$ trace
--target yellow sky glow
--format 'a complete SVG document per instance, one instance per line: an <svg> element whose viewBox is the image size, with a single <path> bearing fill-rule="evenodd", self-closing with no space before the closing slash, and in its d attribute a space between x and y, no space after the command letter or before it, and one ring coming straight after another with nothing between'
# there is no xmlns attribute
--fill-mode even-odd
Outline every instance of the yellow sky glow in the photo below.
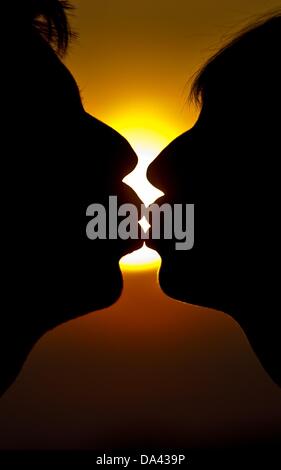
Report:
<svg viewBox="0 0 281 470"><path fill-rule="evenodd" d="M114 126L130 143L134 149L139 159L137 167L128 175L124 178L123 182L133 188L145 205L148 206L154 202L163 195L163 192L153 186L148 180L146 176L148 166L157 156L177 135L177 129L173 133L171 128L164 119L148 111L141 113L117 117L115 121ZM131 271L149 269L154 269L160 266L161 259L157 252L150 249L144 244L142 248L122 258L120 265L123 270Z"/></svg>

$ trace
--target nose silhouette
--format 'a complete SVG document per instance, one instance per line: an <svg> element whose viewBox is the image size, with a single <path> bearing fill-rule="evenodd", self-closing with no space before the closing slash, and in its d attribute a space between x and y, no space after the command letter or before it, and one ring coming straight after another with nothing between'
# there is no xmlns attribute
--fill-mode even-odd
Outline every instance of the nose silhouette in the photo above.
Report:
<svg viewBox="0 0 281 470"><path fill-rule="evenodd" d="M200 160L197 158L200 151L200 139L196 136L198 135L197 126L194 126L193 128L181 135L168 145L151 164L148 169L147 175L150 182L165 193L160 202L180 203L184 200L189 200L189 203L193 203L200 189L201 182L205 174L198 175L198 170L200 166Z"/></svg>

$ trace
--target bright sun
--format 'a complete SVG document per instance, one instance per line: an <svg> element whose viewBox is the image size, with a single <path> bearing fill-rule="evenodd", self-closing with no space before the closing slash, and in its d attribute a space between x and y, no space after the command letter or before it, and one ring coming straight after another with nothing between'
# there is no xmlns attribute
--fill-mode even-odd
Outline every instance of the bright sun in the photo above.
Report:
<svg viewBox="0 0 281 470"><path fill-rule="evenodd" d="M114 126L130 143L134 149L138 157L138 164L132 173L131 173L124 178L123 182L133 188L145 205L148 206L154 202L163 195L163 192L153 186L147 179L146 175L148 166L176 135L171 132L171 128L162 120L146 112L135 117L119 116L114 119ZM121 269L127 271L144 270L159 267L161 262L161 258L157 252L149 248L145 244L142 248L122 258L120 262ZM146 118L150 115L150 119Z"/></svg>

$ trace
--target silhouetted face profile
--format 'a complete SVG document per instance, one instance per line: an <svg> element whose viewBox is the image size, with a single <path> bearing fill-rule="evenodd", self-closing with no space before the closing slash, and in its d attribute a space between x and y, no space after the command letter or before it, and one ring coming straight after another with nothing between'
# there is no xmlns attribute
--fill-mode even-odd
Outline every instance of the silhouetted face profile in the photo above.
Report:
<svg viewBox="0 0 281 470"><path fill-rule="evenodd" d="M127 141L112 129L86 113L83 108L77 84L69 71L60 59L66 51L71 34L66 14L69 5L66 1L52 0L28 0L22 22L30 14L31 34L29 29L18 38L16 56L12 42L8 44L13 61L13 69L7 68L5 73L10 74L9 93L14 99L16 108L12 108L12 117L4 121L10 138L10 146L5 157L5 177L8 189L5 195L5 232L8 238L7 259L3 267L5 282L6 309L1 314L1 347L7 356L6 372L9 382L14 361L17 367L35 339L49 328L78 315L111 305L119 297L122 287L122 278L118 263L120 258L132 248L129 241L111 240L89 240L86 235L86 227L89 220L86 216L87 206L98 203L108 207L108 199L110 195L118 196L118 203L135 202L133 192L120 181L134 168L137 158ZM1 378L5 382L6 373L2 371Z"/></svg>
<svg viewBox="0 0 281 470"><path fill-rule="evenodd" d="M80 313L109 305L117 299L120 294L122 282L118 261L130 248L127 242L116 240L89 240L86 236L86 211L88 206L96 202L107 208L109 195L118 195L119 203L132 202L133 192L122 183L123 177L132 170L136 163L136 156L126 140L112 129L86 113L83 108L77 85L71 74L58 57L65 50L69 36L69 29L64 9L66 2L51 1L33 2L35 14L33 24L31 58L31 79L30 102L32 123L30 133L34 139L30 172L32 172L31 216L33 230L29 229L30 234L34 230L32 255L37 245L36 268L40 272L48 273L48 281L35 280L37 287L43 296L42 303L51 302L53 310L65 310Z"/></svg>
<svg viewBox="0 0 281 470"><path fill-rule="evenodd" d="M233 316L244 329L254 349L266 369L276 381L281 381L280 373L279 282L277 274L280 262L280 225L279 216L280 184L279 159L280 154L281 64L281 16L276 15L243 32L208 62L199 74L193 88L193 97L201 106L200 116L194 127L171 143L151 166L148 173L150 181L166 193L161 202L188 204L195 204L195 244L191 251L175 251L175 240L155 240L152 244L160 253L163 261L159 279L162 289L172 297L186 302L221 310Z"/></svg>

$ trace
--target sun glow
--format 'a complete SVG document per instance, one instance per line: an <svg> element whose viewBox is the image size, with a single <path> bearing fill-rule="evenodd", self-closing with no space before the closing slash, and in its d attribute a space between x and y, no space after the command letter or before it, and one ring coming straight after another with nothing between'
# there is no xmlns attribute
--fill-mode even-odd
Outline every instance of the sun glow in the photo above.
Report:
<svg viewBox="0 0 281 470"><path fill-rule="evenodd" d="M145 242L142 248L131 253L123 257L120 261L120 266L122 270L133 272L134 271L154 270L159 268L161 264L161 259L158 253L146 246Z"/></svg>
<svg viewBox="0 0 281 470"><path fill-rule="evenodd" d="M135 151L138 157L138 164L132 172L124 178L123 182L133 188L136 193L142 201L147 207L161 197L164 193L152 185L148 180L146 176L148 167L151 163L165 146L165 145L160 136L153 132L145 129L136 129L126 133L130 135L128 139Z"/></svg>
<svg viewBox="0 0 281 470"><path fill-rule="evenodd" d="M176 132L173 133L170 126L158 116L146 109L130 115L124 116L117 116L112 120L115 128L130 142L138 157L138 163L135 169L128 175L124 178L123 182L132 188L147 207L161 197L164 193L152 185L147 178L147 170L150 164L159 154L176 136ZM144 243L142 248L130 254L123 257L120 262L120 265L123 270L130 271L160 268L161 259L158 253L150 248ZM147 224L147 221L141 221L142 224Z"/></svg>

